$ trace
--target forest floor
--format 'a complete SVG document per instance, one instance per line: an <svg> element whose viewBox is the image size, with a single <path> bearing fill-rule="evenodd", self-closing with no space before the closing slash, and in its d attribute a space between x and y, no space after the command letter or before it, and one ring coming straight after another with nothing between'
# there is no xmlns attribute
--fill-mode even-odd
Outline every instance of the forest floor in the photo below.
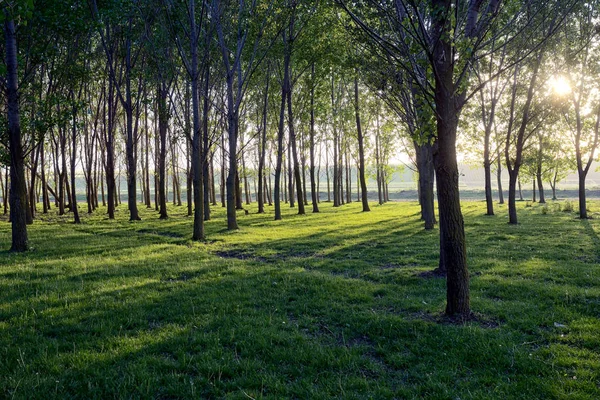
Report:
<svg viewBox="0 0 600 400"><path fill-rule="evenodd" d="M143 222L128 223L125 205L121 206L116 221L107 220L102 212L83 218L83 225L72 225L70 216L42 215L29 230L33 250L25 254L9 254L10 224L0 222L0 331L0 399L100 398L363 399L367 398L496 399L600 399L600 219L580 221L573 212L559 211L559 202L548 206L519 204L520 225L508 226L505 206L496 206L497 217L485 217L483 202L463 202L471 277L471 304L478 318L466 323L454 323L442 317L445 301L445 279L422 276L438 265L438 231L423 231L416 202L401 202L372 207L371 213L361 213L358 202L335 209L328 203L321 203L322 213L298 216L286 206L283 221L272 221L272 208L264 215L239 213L240 231L226 232L223 208L213 207L213 219L207 223L207 243L191 243L191 219L185 216L185 207L171 207L169 220L159 221L155 212L141 207ZM589 203L593 216L599 218L600 201Z"/></svg>

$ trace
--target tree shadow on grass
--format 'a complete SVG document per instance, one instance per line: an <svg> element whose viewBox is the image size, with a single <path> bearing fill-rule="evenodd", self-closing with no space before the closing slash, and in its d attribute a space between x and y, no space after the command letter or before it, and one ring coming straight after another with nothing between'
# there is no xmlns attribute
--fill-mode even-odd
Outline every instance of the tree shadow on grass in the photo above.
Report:
<svg viewBox="0 0 600 400"><path fill-rule="evenodd" d="M209 270L188 280L167 283L158 280L142 283L113 281L99 275L91 288L108 284L117 288L105 290L86 290L70 279L65 280L59 290L48 284L58 297L53 300L35 297L28 299L29 316L14 316L3 328L2 342L13 341L19 345L5 347L2 377L5 394L23 398L62 397L94 398L119 397L221 397L246 393L258 398L261 394L275 397L344 397L345 391L360 396L395 397L401 389L417 393L424 390L431 394L481 392L481 385L496 368L507 368L506 376L518 381L525 358L516 361L498 351L483 351L488 340L505 340L500 333L465 327L445 327L426 321L413 319L409 313L377 311L381 299L373 294L380 286L373 283L280 268L250 270L236 267L215 271ZM407 288L393 302L410 308L411 300L402 298L416 288ZM114 279L126 271L114 270Z"/></svg>

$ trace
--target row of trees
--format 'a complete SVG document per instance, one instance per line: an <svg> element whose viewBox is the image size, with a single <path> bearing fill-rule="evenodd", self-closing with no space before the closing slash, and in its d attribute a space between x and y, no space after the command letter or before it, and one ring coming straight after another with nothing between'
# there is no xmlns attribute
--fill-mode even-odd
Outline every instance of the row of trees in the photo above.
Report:
<svg viewBox="0 0 600 400"><path fill-rule="evenodd" d="M167 218L166 200L169 165L175 194L180 186L180 170L186 176L188 213L193 214L192 239L204 240L204 221L210 218L210 203L216 203L216 186L227 211L227 229L237 229L237 212L249 195L248 170L256 169L258 213L273 202L275 219L281 219L282 198L304 215L309 196L313 212L318 212L321 167L325 172L334 207L351 200L352 166L356 168L363 211L369 211L366 182L369 160L374 164L380 203L385 201L390 172L386 165L399 143L408 143L419 178L419 199L426 230L436 225L433 187L437 185L440 234L439 272L447 276L447 314L470 315L465 236L458 191L457 136L460 124L465 124L465 149L482 143L489 215L494 213L491 192L491 166L504 164L509 172L509 213L511 223L516 223L515 191L521 167L535 147L537 160L568 158L564 143L554 134L558 125L572 129L585 213L585 181L598 141L598 115L593 81L596 63L596 5L579 1L526 1L474 0L463 2L449 0L380 2L333 2L193 0L94 0L82 1L14 0L2 4L5 64L3 86L6 130L2 140L10 173L10 214L13 230L12 251L24 251L28 247L26 225L34 220L39 195L45 213L53 200L60 213L73 212L74 222L79 223L76 176L84 175L88 213L105 201L109 218L113 218L119 198L117 184L121 172L127 179L127 203L130 220L138 220L139 189L145 206L151 207L151 186L155 187L155 204L160 218ZM546 91L549 70L572 68L573 92L558 101ZM125 171L118 170L122 158Z"/></svg>

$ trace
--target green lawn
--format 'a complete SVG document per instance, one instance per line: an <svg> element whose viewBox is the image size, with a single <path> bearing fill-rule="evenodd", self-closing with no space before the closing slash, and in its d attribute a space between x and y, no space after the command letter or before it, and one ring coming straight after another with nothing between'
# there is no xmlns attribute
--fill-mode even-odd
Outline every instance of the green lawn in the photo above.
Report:
<svg viewBox="0 0 600 400"><path fill-rule="evenodd" d="M157 398L384 399L391 398L474 399L600 398L600 220L579 221L575 214L519 203L520 226L507 225L506 208L497 206L498 216L485 218L483 202L464 202L470 268L472 307L479 319L459 326L440 318L445 304L445 280L418 276L438 265L438 231L424 232L418 218L418 204L405 202L374 206L371 213L361 213L357 202L334 210L329 203L321 203L322 214L298 216L285 205L284 221L272 222L272 207L267 215L239 214L240 231L226 232L223 208L213 207L213 220L207 223L208 243L191 243L191 219L185 216L185 207L171 207L171 219L161 222L153 211L142 210L143 222L129 223L124 204L116 221L108 221L100 212L77 226L70 223L71 216L45 215L29 229L33 251L22 255L6 253L10 245L10 224L0 223L0 383L0 398ZM600 210L600 203L591 203L591 211Z"/></svg>

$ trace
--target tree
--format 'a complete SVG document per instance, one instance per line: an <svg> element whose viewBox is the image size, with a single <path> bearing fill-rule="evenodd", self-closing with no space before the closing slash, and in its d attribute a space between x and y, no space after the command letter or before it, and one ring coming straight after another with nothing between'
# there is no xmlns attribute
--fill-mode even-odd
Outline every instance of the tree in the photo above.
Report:
<svg viewBox="0 0 600 400"><path fill-rule="evenodd" d="M21 135L21 129L19 107L19 92L17 70L17 43L15 25L15 12L22 10L23 4L13 3L11 7L6 3L2 10L4 26L6 74L7 113L10 160L10 215L12 227L12 240L11 251L20 252L28 250L27 218L27 198L24 165L24 156Z"/></svg>
<svg viewBox="0 0 600 400"><path fill-rule="evenodd" d="M567 81L568 87L563 87L559 78L555 78L554 89L568 98L568 106L563 110L565 121L570 130L574 145L578 179L579 217L587 220L586 178L593 162L600 139L600 97L598 93L600 82L600 69L598 65L600 60L600 53L596 41L598 34L598 2L594 2L582 4L575 14L578 18L565 27L565 33L566 39L574 43L574 48L565 48L564 58L567 64Z"/></svg>

